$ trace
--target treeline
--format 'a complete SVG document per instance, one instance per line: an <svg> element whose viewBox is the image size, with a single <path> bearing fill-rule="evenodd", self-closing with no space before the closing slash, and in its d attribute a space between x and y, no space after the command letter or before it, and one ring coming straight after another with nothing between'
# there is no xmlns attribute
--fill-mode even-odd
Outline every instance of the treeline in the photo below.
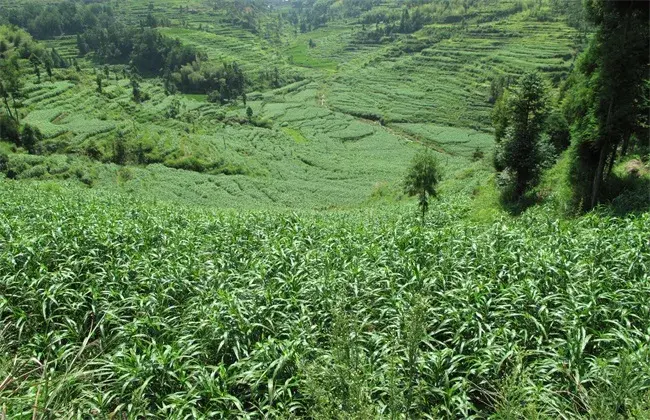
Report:
<svg viewBox="0 0 650 420"><path fill-rule="evenodd" d="M596 28L596 33L589 46L582 56L575 71L566 86L565 113L570 123L574 148L571 177L576 189L575 199L583 203L586 208L592 208L604 198L608 198L604 186L608 186L614 164L621 157L635 152L648 154L650 102L649 50L650 46L649 8L647 3L629 0L612 1L600 0L585 1L587 15Z"/></svg>
<svg viewBox="0 0 650 420"><path fill-rule="evenodd" d="M0 24L7 23L15 25L25 29L38 39L45 39L59 36L80 34L94 28L103 27L108 27L115 24L116 20L115 9L109 4L85 0L83 2L72 0L68 0L52 4L35 1L17 4L9 7L3 12L3 18L0 18ZM154 12L154 5L150 1L147 14L140 22L140 27L148 27L169 26L170 22L165 18L155 17ZM1 22L4 17L5 22Z"/></svg>
<svg viewBox="0 0 650 420"><path fill-rule="evenodd" d="M378 0L354 0L342 2L338 2L334 0L298 0L291 3L292 9L287 13L286 18L290 23L298 28L303 33L314 30L327 24L329 21L342 18L354 18L358 17L363 13L382 3Z"/></svg>
<svg viewBox="0 0 650 420"><path fill-rule="evenodd" d="M115 21L115 15L113 10L109 5L96 3L84 4L73 1L65 1L54 4L48 4L40 2L28 2L8 7L3 13L6 22L25 29L38 39L45 39L58 36L78 34L103 24L108 25Z"/></svg>
<svg viewBox="0 0 650 420"><path fill-rule="evenodd" d="M650 158L650 81L648 48L650 48L649 9L643 2L625 1L587 0L585 4L587 15L596 29L596 34L578 60L574 70L562 85L557 99L551 99L545 81L538 73L525 74L517 83L510 77L497 78L491 84L490 101L496 100L494 112L494 126L497 145L494 157L494 163L506 201L520 203L537 184L543 169L552 165L558 154L568 149L569 168L567 176L572 190L572 207L581 210L589 210L601 203L617 198L623 193L640 194L639 201L642 206L650 205L649 185L635 173L623 174L623 179L612 172L617 162L633 154L646 161Z"/></svg>
<svg viewBox="0 0 650 420"><path fill-rule="evenodd" d="M23 6L11 8L7 18L11 23L25 28L37 37L46 38L67 33L71 34L76 33L78 50L82 56L92 52L98 58L106 62L115 62L128 63L132 72L146 75L163 77L168 93L176 92L209 94L212 99L223 103L245 95L246 80L240 67L235 63L225 63L220 66L206 65L207 56L192 46L182 44L179 40L166 37L155 28L161 21L153 16L153 6L150 5L147 17L137 26L128 25L117 19L114 10L107 4L93 4L83 5L70 1L53 5L42 5L35 3L27 3Z"/></svg>

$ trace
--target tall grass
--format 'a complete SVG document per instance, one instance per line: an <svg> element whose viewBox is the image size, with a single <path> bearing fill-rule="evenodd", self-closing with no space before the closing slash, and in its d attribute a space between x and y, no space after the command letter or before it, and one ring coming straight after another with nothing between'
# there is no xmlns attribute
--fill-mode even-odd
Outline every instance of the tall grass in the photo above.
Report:
<svg viewBox="0 0 650 420"><path fill-rule="evenodd" d="M567 223L551 219L540 210L489 225L474 225L462 219L460 206L442 202L422 228L411 213L393 209L300 214L281 212L229 213L133 202L130 197L102 195L98 192L5 182L1 184L0 223L0 409L7 418L46 417L186 418L190 417L437 418L643 418L649 414L650 356L648 349L650 317L650 215L620 219L596 213Z"/></svg>

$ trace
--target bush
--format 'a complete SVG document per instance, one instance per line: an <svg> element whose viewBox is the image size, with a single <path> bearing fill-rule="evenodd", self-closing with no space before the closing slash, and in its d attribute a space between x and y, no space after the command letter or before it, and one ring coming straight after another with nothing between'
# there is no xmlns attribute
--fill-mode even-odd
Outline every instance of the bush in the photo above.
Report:
<svg viewBox="0 0 650 420"><path fill-rule="evenodd" d="M195 156L188 156L175 159L165 160L164 165L170 167L185 170L197 172L205 172L215 166Z"/></svg>
<svg viewBox="0 0 650 420"><path fill-rule="evenodd" d="M22 130L21 139L21 143L24 148L27 149L30 154L34 154L36 151L36 147L37 143L41 141L43 137L42 133L36 127L32 127L30 124L25 124Z"/></svg>
<svg viewBox="0 0 650 420"><path fill-rule="evenodd" d="M29 168L17 175L16 179L39 179L45 177L48 173L46 165L37 165Z"/></svg>
<svg viewBox="0 0 650 420"><path fill-rule="evenodd" d="M547 117L545 130L548 136L550 142L559 154L568 148L570 144L570 136L569 125L564 115L559 110L555 110Z"/></svg>
<svg viewBox="0 0 650 420"><path fill-rule="evenodd" d="M6 172L7 168L8 168L9 158L7 154L3 152L0 152L0 172Z"/></svg>
<svg viewBox="0 0 650 420"><path fill-rule="evenodd" d="M4 114L0 114L0 139L8 141L13 143L19 146L21 145L20 138L20 134L19 127L15 120L8 115Z"/></svg>

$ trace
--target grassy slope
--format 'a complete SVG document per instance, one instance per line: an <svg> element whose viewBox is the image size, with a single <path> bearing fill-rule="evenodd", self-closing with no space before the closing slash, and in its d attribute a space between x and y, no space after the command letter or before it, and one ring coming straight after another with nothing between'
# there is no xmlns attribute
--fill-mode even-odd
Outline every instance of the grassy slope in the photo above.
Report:
<svg viewBox="0 0 650 420"><path fill-rule="evenodd" d="M94 178L94 186L130 191L138 195L208 205L251 208L263 206L325 208L360 205L378 194L396 197L404 167L420 143L430 144L439 154L445 168L447 189L475 191L475 181L484 179L490 163L471 164L471 156L478 147L487 157L492 147L490 136L474 131L488 128L489 105L486 100L490 77L498 73L514 73L529 68L541 68L555 74L566 71L571 50L572 31L561 22L538 22L525 11L510 16L491 9L474 15L468 24L433 24L414 35L428 43L441 30L451 31L454 37L434 43L420 53L393 55L394 44L361 44L355 34L362 29L353 21L332 22L326 27L301 35L287 28L281 44L274 44L240 29L229 27L210 8L198 3L190 6L197 12L182 15L187 27L162 28L163 32L204 49L212 60L230 59L239 61L249 74L255 75L262 62L267 71L274 67L302 74L307 80L286 88L248 95L255 114L271 120L273 129L221 124L217 116L244 117L243 103L223 109L188 96L181 99L185 108L175 120L164 117L172 100L155 81L144 86L152 99L141 105L132 104L126 80L107 82L103 95L96 93L93 73L85 67L80 81L33 84L34 77L28 82L27 119L49 136L48 143L59 153L81 153L90 143L96 143L108 159L117 130L125 130L132 156L142 143L154 147L150 158L162 162L195 157L209 163L219 161L245 175L210 175L169 168L161 164L132 168L120 175L116 166L80 160L72 166L93 167L84 174ZM120 11L131 19L146 13L146 4L134 1ZM178 18L177 3L156 3L155 14ZM68 56L73 56L75 47L70 37L48 42ZM390 124L386 127L350 115L371 114L384 115ZM317 47L308 49L308 39L313 39Z"/></svg>

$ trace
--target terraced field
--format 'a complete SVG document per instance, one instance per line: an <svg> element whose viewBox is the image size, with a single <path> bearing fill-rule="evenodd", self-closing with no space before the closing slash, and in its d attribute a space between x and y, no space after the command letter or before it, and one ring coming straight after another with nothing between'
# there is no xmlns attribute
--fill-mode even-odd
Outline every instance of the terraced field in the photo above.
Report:
<svg viewBox="0 0 650 420"><path fill-rule="evenodd" d="M466 127L487 131L491 126L488 88L491 80L499 75L516 75L528 70L539 69L552 80L557 80L569 72L575 52L575 31L560 22L538 22L514 18L505 21L472 25L466 30L459 31L452 25L439 25L428 28L422 31L448 31L452 36L414 54L408 54L397 57L386 56L379 60L374 60L359 68L348 66L333 78L327 97L332 106L345 112L357 113L360 108L365 114L395 122L413 122Z"/></svg>
<svg viewBox="0 0 650 420"><path fill-rule="evenodd" d="M541 22L527 11L514 11L511 3L479 4L464 22L451 15L425 26L413 35L401 36L388 44L363 41L362 32L372 30L357 19L342 19L305 33L285 23L277 41L230 24L225 15L206 2L155 1L152 6L154 15L171 19L171 26L158 29L164 34L207 53L208 61L218 66L223 61L237 61L251 83L268 71L296 75L301 81L280 88L248 93L248 105L263 124L259 127L247 122L246 109L241 102L223 106L206 102L206 95L166 95L160 79L144 80L142 88L150 98L140 105L132 102L129 81L121 78L121 66L111 68L111 80L104 80L103 93L96 92L95 71L104 71L91 60L78 57L75 37L65 36L46 42L67 59L78 58L83 71L71 78L72 69L58 71L54 81L37 84L33 74L26 83L25 121L39 128L46 138L42 145L47 152L78 160L78 166L87 166L89 157L93 171L83 171L97 188L118 188L148 197L230 207L266 206L323 208L355 206L378 197L401 198L400 185L406 164L421 144L433 148L445 172L442 189L472 191L490 174L489 159L493 142L489 133L491 105L487 101L490 82L496 76L540 68L551 80L562 76L569 68L575 52L575 31L559 20ZM19 178L35 173L40 178L57 177L58 164L14 156ZM139 1L121 5L118 11L127 21L144 18L149 11L148 3ZM118 132L127 141L127 168L111 163ZM172 119L168 117L169 110L177 101L180 109ZM272 24L279 15L271 13L263 24ZM422 47L410 52L407 47L415 43ZM402 8L386 5L387 9L399 13ZM279 7L277 14L289 11Z"/></svg>

